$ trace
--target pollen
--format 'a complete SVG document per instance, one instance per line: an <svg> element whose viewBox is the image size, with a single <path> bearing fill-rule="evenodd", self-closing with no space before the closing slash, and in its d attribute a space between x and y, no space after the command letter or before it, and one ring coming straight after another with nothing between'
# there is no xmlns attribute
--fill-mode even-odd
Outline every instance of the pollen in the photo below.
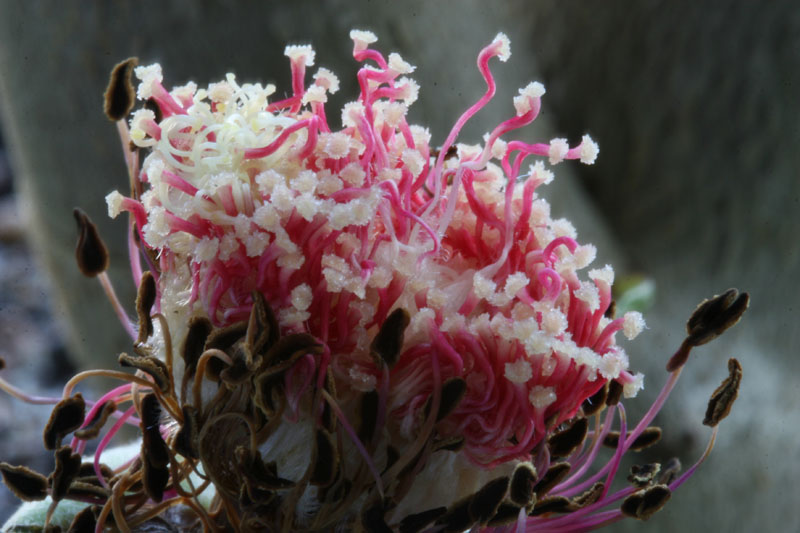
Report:
<svg viewBox="0 0 800 533"><path fill-rule="evenodd" d="M533 375L531 366L529 362L523 359L519 359L512 363L505 363L504 377L513 383L521 384L525 383L531 379Z"/></svg>

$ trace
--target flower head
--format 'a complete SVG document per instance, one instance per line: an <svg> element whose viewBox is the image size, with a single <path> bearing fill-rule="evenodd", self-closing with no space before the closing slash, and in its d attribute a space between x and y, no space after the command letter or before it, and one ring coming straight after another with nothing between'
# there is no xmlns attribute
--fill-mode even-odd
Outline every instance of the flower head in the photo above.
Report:
<svg viewBox="0 0 800 533"><path fill-rule="evenodd" d="M115 429L102 441L93 464L100 485L119 493L140 482L147 499L188 504L208 528L221 521L241 530L276 527L324 530L359 521L370 531L388 527L413 532L435 523L452 530L513 524L568 530L592 528L630 513L641 518L656 509L675 481L653 473L635 489L608 493L622 454L654 435L649 425L657 407L629 434L620 397L633 398L644 383L615 337L620 330L631 341L645 328L640 313L613 317L611 266L589 269L596 249L578 242L575 229L566 219L553 219L539 188L554 179L548 167L570 158L593 164L599 149L588 135L572 148L565 139L532 144L502 138L536 119L546 90L537 82L518 91L511 114L476 145L456 144L460 129L495 95L490 60L510 58L509 39L500 33L478 56L478 65L487 85L485 94L459 118L440 148L432 148L429 131L405 119L420 89L408 75L415 69L396 53L385 56L371 48L375 35L354 30L354 58L361 63L358 98L342 107L342 129L331 129L326 112L327 95L339 89L337 76L321 67L307 86L306 68L314 66L314 51L308 46L287 46L293 95L276 101L274 85L240 84L232 74L203 90L192 84L167 91L159 65L135 68L139 96L147 105L119 124L131 177L131 198L114 191L107 198L109 215L131 214L131 266L139 291L134 356L122 355L119 363L138 369L137 377L98 400L79 426L88 426L108 406L132 402L115 427L137 414L143 435L140 457L120 481L104 478L99 457ZM616 454L597 474L587 474L601 444L616 434ZM110 496L105 507L118 523L138 517ZM210 483L216 501L208 509L195 500ZM209 482L188 489L182 485L194 470ZM619 510L597 512L633 494L640 498ZM86 442L76 435L71 447L81 453ZM611 433L617 413L622 427Z"/></svg>

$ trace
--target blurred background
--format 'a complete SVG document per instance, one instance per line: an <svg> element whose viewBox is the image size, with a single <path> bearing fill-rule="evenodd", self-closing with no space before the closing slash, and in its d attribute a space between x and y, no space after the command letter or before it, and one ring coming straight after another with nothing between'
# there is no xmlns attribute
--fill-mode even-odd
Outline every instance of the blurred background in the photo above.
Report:
<svg viewBox="0 0 800 533"><path fill-rule="evenodd" d="M76 232L70 211L79 205L93 218L111 249L111 275L124 303L134 301L122 222L107 220L104 196L113 189L125 191L127 178L114 126L102 115L101 98L111 66L129 56L163 64L167 88L193 80L202 86L234 71L240 81L275 82L280 92L289 90L285 44L312 44L317 51L316 65L333 69L343 84L327 110L334 124L338 107L356 95L350 28L374 30L382 52L398 51L414 66L422 94L410 112L412 121L430 127L435 144L442 141L453 121L485 90L474 64L478 51L502 30L512 39L511 61L491 64L498 81L497 100L468 125L460 140L471 143L513 112L509 99L531 79L546 85L542 117L520 138L545 140L561 135L575 144L586 131L600 144L601 154L593 167L568 162L556 168L557 180L542 192L553 204L554 216L566 216L576 224L581 242L594 242L600 251L597 264L613 263L619 275L643 275L655 282L656 298L646 314L649 329L627 347L633 367L646 373L646 386L633 410L639 413L667 377L662 367L684 337L684 323L697 303L732 286L751 292L752 304L742 323L713 344L697 349L659 422L666 438L641 461L678 456L687 468L701 453L710 432L701 423L708 396L725 376L727 357L738 357L746 373L733 415L722 423L716 451L694 476L648 524L624 523L613 527L619 531L800 531L797 449L800 441L798 330L800 199L800 10L793 1L629 1L583 2L571 0L481 2L476 0L239 2L202 0L90 2L63 4L33 0L0 2L0 245L0 351L7 364L2 376L34 393L57 393L66 376L78 368L115 366L116 355L130 346L96 282L80 277L72 259ZM38 452L48 408L33 408L0 394L0 460L47 470L47 458ZM0 523L12 512L14 500L0 485Z"/></svg>

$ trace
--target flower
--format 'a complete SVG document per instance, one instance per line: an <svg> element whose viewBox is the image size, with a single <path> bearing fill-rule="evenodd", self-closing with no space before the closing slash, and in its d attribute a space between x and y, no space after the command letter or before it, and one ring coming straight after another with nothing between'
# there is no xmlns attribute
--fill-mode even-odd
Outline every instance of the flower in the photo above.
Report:
<svg viewBox="0 0 800 533"><path fill-rule="evenodd" d="M132 273L139 288L136 325L123 318L134 341L134 355L121 354L119 361L137 373L100 372L128 382L89 404L71 390L87 373L70 381L50 420L48 446L79 467L86 444L111 417L118 419L98 444L88 481L77 472L40 487L35 496L68 497L102 505L94 518L99 527L112 517L116 525L142 523L170 504L188 506L205 528L330 530L360 522L367 531L417 531L434 524L455 532L473 527L568 531L591 529L629 515L645 519L688 477L676 477L677 467L639 466L631 487L610 491L622 454L656 441L661 431L649 425L677 379L690 350L736 322L747 303L735 293L712 300L694 326L655 405L630 433L620 397L633 398L643 385L643 375L630 371L628 357L615 338L619 330L631 341L646 327L641 314L632 310L615 319L611 291L615 273L610 266L587 270L597 251L581 243L567 219L554 219L538 188L554 179L549 166L571 158L592 165L599 149L588 135L572 148L564 138L532 144L502 138L536 119L545 89L532 82L513 99L515 114L487 133L480 145L455 144L461 128L495 95L490 60L510 58L509 40L501 33L479 53L478 67L487 85L486 93L459 118L439 150L431 147L430 132L405 120L419 90L407 61L369 48L376 38L371 32L353 31L354 56L361 64L358 99L342 107L342 129L332 130L326 114L327 95L338 91L338 78L322 67L306 86L306 70L314 65L314 52L309 46L288 46L293 95L274 101L274 85L240 84L232 74L203 90L193 83L167 91L160 66L136 67L131 60L118 67L111 84L127 84L132 71L140 81L136 94L146 105L118 123L131 178L131 197L113 191L106 199L110 217L129 212ZM112 473L100 462L105 448L125 421L139 425L143 441L135 458ZM732 362L730 384L718 390L710 419L716 423L728 412L741 371ZM617 450L605 466L590 471L603 443ZM8 467L2 473L11 486L26 474ZM133 91L110 88L106 98L133 98ZM87 217L80 214L81 234L97 237ZM130 110L130 103L111 102L105 108ZM79 247L89 259L101 245ZM208 506L198 500L207 489L214 495ZM70 447L60 447L61 439L74 432Z"/></svg>

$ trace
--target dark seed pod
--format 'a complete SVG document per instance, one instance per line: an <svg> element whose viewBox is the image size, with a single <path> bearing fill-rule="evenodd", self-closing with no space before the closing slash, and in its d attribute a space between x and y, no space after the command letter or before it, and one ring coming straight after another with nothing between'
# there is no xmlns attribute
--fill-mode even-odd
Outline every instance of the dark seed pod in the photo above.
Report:
<svg viewBox="0 0 800 533"><path fill-rule="evenodd" d="M671 490L665 485L655 485L653 486L636 492L627 497L622 503L621 510L624 515L641 520L647 520L656 512L662 508L671 497Z"/></svg>
<svg viewBox="0 0 800 533"><path fill-rule="evenodd" d="M170 374L166 363L156 357L151 355L141 356L132 356L123 352L118 356L118 363L123 367L128 367L135 368L147 374L151 377L158 388L163 392L167 392L170 387Z"/></svg>
<svg viewBox="0 0 800 533"><path fill-rule="evenodd" d="M595 414L605 407L608 394L608 384L603 385L596 393L585 400L582 404L582 408L584 416L589 417Z"/></svg>
<svg viewBox="0 0 800 533"><path fill-rule="evenodd" d="M650 463L643 465L633 465L630 470L630 473L627 480L634 485L641 488L648 486L656 479L661 469L660 463Z"/></svg>
<svg viewBox="0 0 800 533"><path fill-rule="evenodd" d="M79 233L79 237L75 252L76 259L78 267L82 274L88 277L94 277L103 272L108 268L109 260L109 255L107 249L98 232L96 227L86 213L78 208L74 208L73 213L74 217L78 225Z"/></svg>
<svg viewBox="0 0 800 533"><path fill-rule="evenodd" d="M528 462L520 463L516 466L511 478L509 493L510 500L518 506L527 507L535 502L536 498L536 494L534 488L538 479L536 470L532 463Z"/></svg>
<svg viewBox="0 0 800 533"><path fill-rule="evenodd" d="M542 499L537 502L532 510L529 514L529 516L538 516L550 513L565 513L571 511L571 502L568 498L561 496L555 496Z"/></svg>
<svg viewBox="0 0 800 533"><path fill-rule="evenodd" d="M571 454L583 443L588 431L588 420L583 417L569 421L567 427L552 434L548 439L547 443L551 457L557 458L560 457L567 457Z"/></svg>
<svg viewBox="0 0 800 533"><path fill-rule="evenodd" d="M96 437L108 419L116 410L116 404L110 400L104 403L96 412L88 424L74 432L74 436L82 440L89 440Z"/></svg>
<svg viewBox="0 0 800 533"><path fill-rule="evenodd" d="M407 516L401 520L398 527L399 533L417 533L423 529L446 512L446 507L440 507Z"/></svg>
<svg viewBox="0 0 800 533"><path fill-rule="evenodd" d="M480 524L486 524L494 515L507 494L510 481L509 477L502 477L490 481L475 493L470 501L469 513L472 518Z"/></svg>
<svg viewBox="0 0 800 533"><path fill-rule="evenodd" d="M397 308L384 321L371 344L371 352L374 358L377 367L381 368L384 363L391 369L396 362L402 349L404 333L410 321L410 317L408 313L405 309Z"/></svg>
<svg viewBox="0 0 800 533"><path fill-rule="evenodd" d="M123 119L129 114L135 103L135 91L131 80L133 71L138 64L138 58L132 57L119 63L112 69L108 85L104 94L104 111L107 117L113 121L118 121Z"/></svg>
<svg viewBox="0 0 800 533"><path fill-rule="evenodd" d="M37 501L45 499L47 492L48 482L45 476L24 466L13 466L3 462L0 465L0 473L6 486L13 492L16 497L24 501Z"/></svg>
<svg viewBox="0 0 800 533"><path fill-rule="evenodd" d="M45 448L49 450L54 450L60 446L61 441L66 435L79 428L84 421L85 411L85 403L80 393L77 393L69 398L63 399L56 404L48 421L45 427L43 435Z"/></svg>
<svg viewBox="0 0 800 533"><path fill-rule="evenodd" d="M72 453L72 448L68 446L63 446L56 451L55 456L55 469L48 479L51 489L51 496L54 501L59 501L65 496L69 487L73 481L79 474L81 466L81 455Z"/></svg>
<svg viewBox="0 0 800 533"><path fill-rule="evenodd" d="M68 533L94 533L96 527L97 519L99 515L99 510L97 506L90 506L83 509L75 515L68 529Z"/></svg>
<svg viewBox="0 0 800 533"><path fill-rule="evenodd" d="M547 471L535 486L534 490L536 495L540 499L545 495L554 487L564 479L571 469L571 465L566 462L560 462L551 465Z"/></svg>
<svg viewBox="0 0 800 533"><path fill-rule="evenodd" d="M153 333L153 325L151 315L151 310L155 302L157 293L154 277L149 271L145 271L142 277L137 291L136 306L139 328L137 343L144 343Z"/></svg>
<svg viewBox="0 0 800 533"><path fill-rule="evenodd" d="M712 394L709 401L703 422L703 424L711 427L715 426L729 414L733 404L737 398L742 376L742 368L739 362L735 358L731 358L728 362L729 375Z"/></svg>

